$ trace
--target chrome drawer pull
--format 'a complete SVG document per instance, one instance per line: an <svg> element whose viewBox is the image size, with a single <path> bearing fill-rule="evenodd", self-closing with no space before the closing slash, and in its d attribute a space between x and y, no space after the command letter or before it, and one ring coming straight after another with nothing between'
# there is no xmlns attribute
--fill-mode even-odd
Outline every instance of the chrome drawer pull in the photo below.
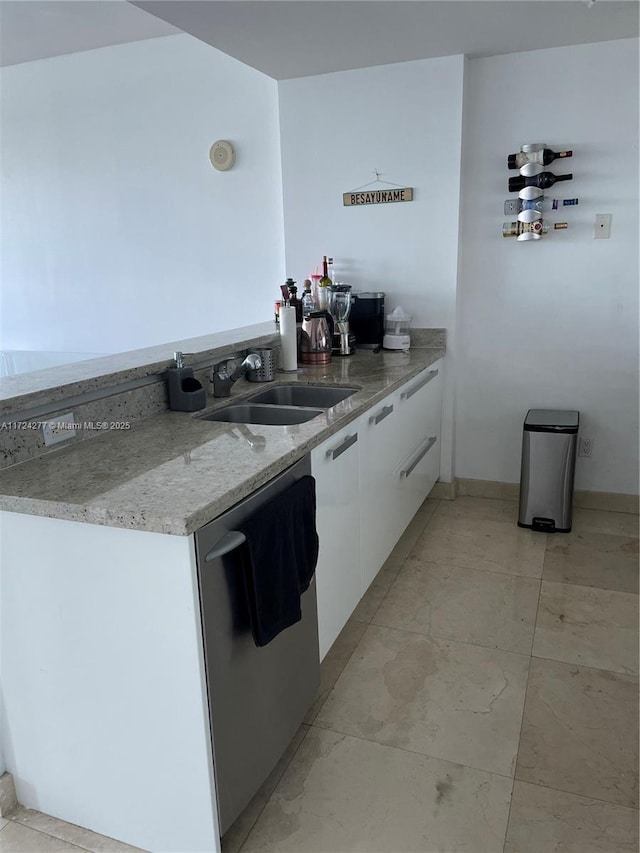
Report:
<svg viewBox="0 0 640 853"><path fill-rule="evenodd" d="M353 436L348 436L336 449L326 451L326 456L334 460L338 458L341 455L348 449L358 441L358 435L356 432Z"/></svg>
<svg viewBox="0 0 640 853"><path fill-rule="evenodd" d="M205 562L210 562L219 558L229 553L237 548L246 541L246 536L242 533L238 531L228 531L205 556Z"/></svg>
<svg viewBox="0 0 640 853"><path fill-rule="evenodd" d="M376 425L386 418L387 416L393 412L393 405L389 405L384 407L378 414L369 418L369 424Z"/></svg>
<svg viewBox="0 0 640 853"><path fill-rule="evenodd" d="M424 380L417 384L407 391L401 393L401 399L408 399L411 397L427 384L431 381L439 374L439 370L438 369L429 372Z"/></svg>
<svg viewBox="0 0 640 853"><path fill-rule="evenodd" d="M415 468L437 441L437 436L431 436L427 441L424 447L408 467L400 472L400 478L403 479L409 476Z"/></svg>

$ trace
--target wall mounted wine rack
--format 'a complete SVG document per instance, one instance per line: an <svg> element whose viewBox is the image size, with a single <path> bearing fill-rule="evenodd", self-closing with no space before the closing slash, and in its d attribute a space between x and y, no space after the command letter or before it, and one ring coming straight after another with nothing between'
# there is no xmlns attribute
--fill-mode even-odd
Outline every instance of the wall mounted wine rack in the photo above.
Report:
<svg viewBox="0 0 640 853"><path fill-rule="evenodd" d="M553 231L565 230L569 227L567 222L548 223L544 221L543 213L577 205L579 198L561 199L545 197L545 192L558 182L573 179L573 173L556 175L545 168L555 160L574 156L572 150L554 151L544 143L523 144L520 151L507 157L507 165L510 170L519 170L519 174L508 179L508 192L518 192L517 198L504 200L504 214L514 216L515 220L504 222L502 230L503 237L515 237L517 241L528 241L541 239L543 235Z"/></svg>

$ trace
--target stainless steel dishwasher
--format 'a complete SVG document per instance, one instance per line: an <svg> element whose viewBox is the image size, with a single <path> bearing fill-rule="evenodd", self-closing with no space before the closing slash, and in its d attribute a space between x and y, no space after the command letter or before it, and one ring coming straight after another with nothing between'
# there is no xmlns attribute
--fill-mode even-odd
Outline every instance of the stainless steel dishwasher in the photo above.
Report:
<svg viewBox="0 0 640 853"><path fill-rule="evenodd" d="M320 680L315 576L301 599L302 620L278 634L267 646L257 647L253 639L238 549L245 540L236 527L260 506L283 491L301 477L311 473L308 455L195 534L209 710L221 836L246 806L280 758L314 700Z"/></svg>

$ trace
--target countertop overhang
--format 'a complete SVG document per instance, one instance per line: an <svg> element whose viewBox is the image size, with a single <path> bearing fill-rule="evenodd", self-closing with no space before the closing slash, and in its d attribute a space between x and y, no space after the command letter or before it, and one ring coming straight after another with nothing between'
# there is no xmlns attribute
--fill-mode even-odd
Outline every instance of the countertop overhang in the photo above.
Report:
<svg viewBox="0 0 640 853"><path fill-rule="evenodd" d="M130 430L114 431L3 470L0 491L0 510L95 524L176 535L189 535L254 491L444 355L444 347L415 348L407 352L380 352L360 351L348 358L334 360L328 365L304 368L295 375L278 374L277 383L297 382L358 387L358 392L307 423L293 426L245 426L201 420L205 412L243 399L270 385L251 384L242 379L234 386L231 397L220 400L209 399L208 409L195 413L167 412L133 423ZM250 433L265 439L252 445Z"/></svg>

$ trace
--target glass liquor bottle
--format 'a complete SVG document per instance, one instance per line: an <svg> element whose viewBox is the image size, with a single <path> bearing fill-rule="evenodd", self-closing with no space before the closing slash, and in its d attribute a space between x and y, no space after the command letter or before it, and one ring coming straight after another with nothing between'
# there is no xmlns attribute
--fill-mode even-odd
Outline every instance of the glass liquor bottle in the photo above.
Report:
<svg viewBox="0 0 640 853"><path fill-rule="evenodd" d="M503 237L513 237L529 239L539 239L541 235L553 230L564 230L568 228L568 222L559 222L552 225L546 224L540 219L532 222L523 222L519 221L507 222L503 223L502 233Z"/></svg>
<svg viewBox="0 0 640 853"><path fill-rule="evenodd" d="M295 309L296 315L296 323L302 323L302 305L301 301L297 296L297 289L296 283L293 279L289 278L286 281L290 296L289 305Z"/></svg>
<svg viewBox="0 0 640 853"><path fill-rule="evenodd" d="M310 279L305 279L304 284L304 291L302 297L302 310L303 318L307 316L311 313L317 310L316 301L312 292L312 283Z"/></svg>

